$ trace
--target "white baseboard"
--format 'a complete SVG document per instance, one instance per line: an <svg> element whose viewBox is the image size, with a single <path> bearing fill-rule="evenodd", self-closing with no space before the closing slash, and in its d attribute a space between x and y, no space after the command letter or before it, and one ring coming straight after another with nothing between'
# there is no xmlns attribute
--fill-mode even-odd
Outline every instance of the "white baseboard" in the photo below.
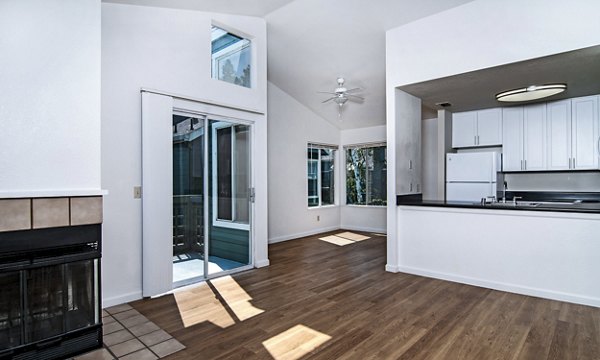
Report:
<svg viewBox="0 0 600 360"><path fill-rule="evenodd" d="M107 298L103 298L102 301L102 307L105 308L126 303L133 301L138 300L142 298L142 293L141 291L137 291L135 292L121 295L113 297Z"/></svg>
<svg viewBox="0 0 600 360"><path fill-rule="evenodd" d="M264 259L262 260L256 260L254 265L256 269L257 268L265 267L270 265L270 263L269 259Z"/></svg>
<svg viewBox="0 0 600 360"><path fill-rule="evenodd" d="M387 264L386 263L385 270L387 272L395 273L399 272L399 270L398 266Z"/></svg>
<svg viewBox="0 0 600 360"><path fill-rule="evenodd" d="M285 241L299 238L313 235L325 232L332 231L340 229L340 226L333 226L331 227L319 228L304 232L292 234L269 238L268 243L271 244Z"/></svg>
<svg viewBox="0 0 600 360"><path fill-rule="evenodd" d="M375 233L386 234L388 229L384 228L375 228L359 226L347 225L343 225L339 228L342 229L354 231L368 232Z"/></svg>
<svg viewBox="0 0 600 360"><path fill-rule="evenodd" d="M600 298L590 297L583 295L562 292L519 285L468 277L447 273L432 271L418 268L403 266L396 266L397 271L417 275L460 283L497 290L555 300L597 307L600 307ZM388 265L391 269L394 267L386 264L386 271L395 272L388 269Z"/></svg>

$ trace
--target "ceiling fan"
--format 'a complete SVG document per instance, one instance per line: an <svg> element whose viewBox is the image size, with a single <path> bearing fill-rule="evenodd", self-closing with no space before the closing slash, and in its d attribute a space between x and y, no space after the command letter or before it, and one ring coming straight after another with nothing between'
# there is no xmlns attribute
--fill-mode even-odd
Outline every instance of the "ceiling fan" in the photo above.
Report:
<svg viewBox="0 0 600 360"><path fill-rule="evenodd" d="M333 95L333 96L321 102L326 103L333 100L338 106L338 114L341 118L341 111L343 106L348 100L361 102L365 99L352 93L362 90L360 88L356 87L357 88L347 89L344 85L345 80L342 76L337 79L337 86L333 92L321 91L317 93L321 93Z"/></svg>

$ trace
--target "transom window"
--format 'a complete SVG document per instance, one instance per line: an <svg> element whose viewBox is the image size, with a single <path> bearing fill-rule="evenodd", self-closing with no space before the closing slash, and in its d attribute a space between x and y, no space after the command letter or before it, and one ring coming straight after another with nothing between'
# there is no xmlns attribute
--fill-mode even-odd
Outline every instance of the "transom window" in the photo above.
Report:
<svg viewBox="0 0 600 360"><path fill-rule="evenodd" d="M386 144L365 144L345 147L346 159L346 204L351 205L373 205L385 206L387 202L387 184L386 179L387 171L386 148Z"/></svg>
<svg viewBox="0 0 600 360"><path fill-rule="evenodd" d="M212 69L212 78L249 88L252 86L251 77L251 41L215 26L212 26L211 39Z"/></svg>
<svg viewBox="0 0 600 360"><path fill-rule="evenodd" d="M313 144L309 143L307 149L307 167L308 189L308 207L314 207L330 205L335 205L335 158L337 150L337 146L331 145Z"/></svg>

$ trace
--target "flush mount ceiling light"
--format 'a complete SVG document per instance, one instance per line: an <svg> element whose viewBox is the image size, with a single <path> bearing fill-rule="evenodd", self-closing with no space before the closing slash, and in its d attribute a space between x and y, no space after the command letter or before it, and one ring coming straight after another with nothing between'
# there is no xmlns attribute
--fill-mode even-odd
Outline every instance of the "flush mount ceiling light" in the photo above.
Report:
<svg viewBox="0 0 600 360"><path fill-rule="evenodd" d="M534 85L522 88L507 91L496 94L496 100L504 102L518 102L529 101L547 97L560 93L566 90L567 86L564 84L549 84L545 85Z"/></svg>

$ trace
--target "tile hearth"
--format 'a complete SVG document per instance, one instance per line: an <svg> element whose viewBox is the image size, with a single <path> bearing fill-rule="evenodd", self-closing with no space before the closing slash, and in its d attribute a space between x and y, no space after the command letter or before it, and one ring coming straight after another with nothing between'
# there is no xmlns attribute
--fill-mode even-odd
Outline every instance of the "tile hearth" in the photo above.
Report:
<svg viewBox="0 0 600 360"><path fill-rule="evenodd" d="M186 347L137 311L127 304L123 304L108 308L103 311L103 327L104 335L103 339L104 347L100 349L75 357L75 360L117 359L136 360L149 360L162 358L184 349Z"/></svg>

